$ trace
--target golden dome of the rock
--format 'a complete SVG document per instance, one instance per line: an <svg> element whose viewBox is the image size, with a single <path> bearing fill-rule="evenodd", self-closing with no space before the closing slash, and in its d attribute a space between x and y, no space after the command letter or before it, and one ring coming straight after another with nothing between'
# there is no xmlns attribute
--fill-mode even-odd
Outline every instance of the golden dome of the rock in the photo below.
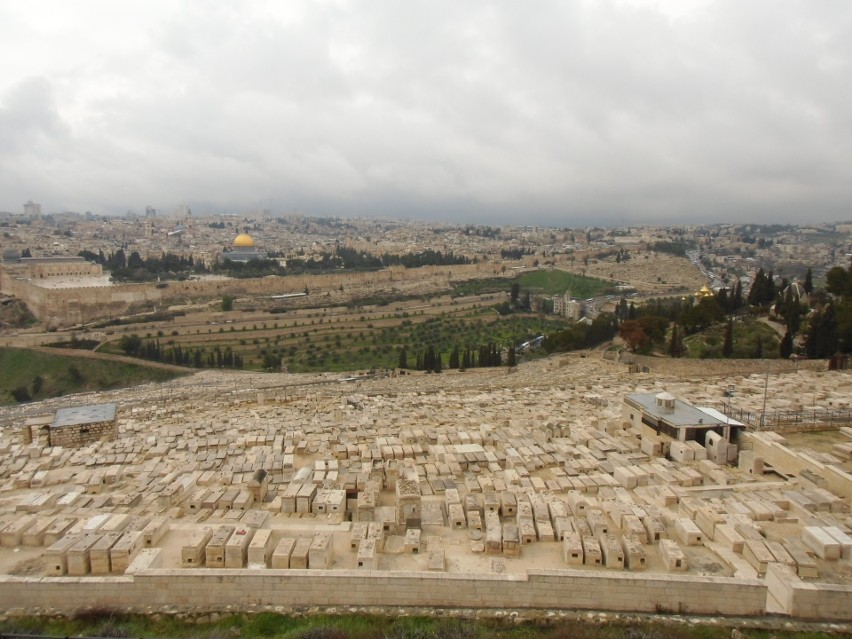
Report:
<svg viewBox="0 0 852 639"><path fill-rule="evenodd" d="M233 242L233 246L236 247L247 248L254 247L254 240L248 234L242 233L235 238Z"/></svg>

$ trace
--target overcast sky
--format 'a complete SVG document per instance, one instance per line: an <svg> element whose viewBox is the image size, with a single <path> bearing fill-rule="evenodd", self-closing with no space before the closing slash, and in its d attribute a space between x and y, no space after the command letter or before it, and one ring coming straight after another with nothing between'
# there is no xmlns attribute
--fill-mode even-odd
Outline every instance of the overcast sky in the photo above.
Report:
<svg viewBox="0 0 852 639"><path fill-rule="evenodd" d="M774 222L851 219L852 211L852 2L845 0L613 0L515 2L374 0L236 2L0 0L0 210L22 212L24 200L42 202L44 212L66 210L118 214L151 206L168 213L185 201L197 212L241 212L266 207L276 214L403 217L479 223L598 224L737 221Z"/></svg>

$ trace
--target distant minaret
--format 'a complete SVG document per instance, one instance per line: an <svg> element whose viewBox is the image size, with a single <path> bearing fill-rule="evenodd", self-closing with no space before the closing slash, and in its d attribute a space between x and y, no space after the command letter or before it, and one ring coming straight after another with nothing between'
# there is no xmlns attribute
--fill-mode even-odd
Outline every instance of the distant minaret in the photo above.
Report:
<svg viewBox="0 0 852 639"><path fill-rule="evenodd" d="M31 200L30 200L23 204L24 210L24 215L29 218L35 220L41 220L41 206L39 203L35 203Z"/></svg>

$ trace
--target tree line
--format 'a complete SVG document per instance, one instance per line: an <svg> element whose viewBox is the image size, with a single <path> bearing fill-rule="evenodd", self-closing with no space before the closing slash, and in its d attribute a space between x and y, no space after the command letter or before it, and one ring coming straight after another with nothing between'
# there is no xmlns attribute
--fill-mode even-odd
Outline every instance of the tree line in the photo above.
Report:
<svg viewBox="0 0 852 639"><path fill-rule="evenodd" d="M200 347L183 347L179 345L167 345L164 349L159 340L143 340L138 334L124 335L119 342L119 346L127 355L153 361L195 368L226 368L243 369L243 357L227 346L223 349L217 346L210 350Z"/></svg>
<svg viewBox="0 0 852 639"><path fill-rule="evenodd" d="M247 278L339 270L375 270L386 267L399 265L409 268L469 264L477 261L451 251L444 252L427 249L416 253L375 255L343 246L337 246L333 252L324 252L308 258L299 256L288 259L286 268L276 259L255 259L244 262L228 259L228 253L223 253L223 259L208 267L203 260L195 260L191 255L187 257L170 253L144 258L135 250L128 256L122 247L106 256L102 250L97 253L87 250L80 251L78 255L89 261L101 264L114 281L145 282L157 280L165 276L171 279L185 279L192 274L219 273L238 278Z"/></svg>
<svg viewBox="0 0 852 639"><path fill-rule="evenodd" d="M480 367L499 367L505 364L501 347L494 342L476 347L469 346L462 349L455 345L449 354L446 368L462 370ZM415 355L414 364L410 363L406 347L401 347L399 353L398 368L425 371L429 373L440 373L444 369L443 354L433 346L429 345ZM513 344L506 349L508 354L505 363L511 367L517 363Z"/></svg>
<svg viewBox="0 0 852 639"><path fill-rule="evenodd" d="M740 281L730 288L724 288L712 295L700 297L657 299L638 307L622 298L615 313L619 322L619 334L633 351L646 352L656 347L664 348L671 357L686 355L683 338L724 322L725 326L722 347L722 357L733 356L733 319L739 316L768 314L783 324L785 331L779 345L779 357L786 358L793 354L796 336L804 331L804 354L810 358L830 357L839 351L845 353L852 352L852 264L849 269L836 267L827 272L825 289L814 287L812 268L807 269L803 285L794 286L785 278L777 279L771 271L758 270L748 293L744 295ZM754 349L749 356L759 358L765 355L762 341L758 335ZM670 339L666 344L667 331Z"/></svg>

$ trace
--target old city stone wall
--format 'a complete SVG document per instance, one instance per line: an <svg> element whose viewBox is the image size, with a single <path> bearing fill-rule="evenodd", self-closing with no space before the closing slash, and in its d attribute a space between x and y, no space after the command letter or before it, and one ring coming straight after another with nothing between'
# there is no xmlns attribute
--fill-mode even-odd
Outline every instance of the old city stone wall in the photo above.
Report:
<svg viewBox="0 0 852 639"><path fill-rule="evenodd" d="M43 288L28 280L11 277L9 273L3 274L0 280L0 290L24 301L38 319L45 321L53 321L62 325L70 325L122 314L132 305L147 304L184 303L194 300L214 298L225 294L236 295L277 295L304 291L306 287L312 295L333 291L351 292L352 287L403 287L415 281L441 283L448 287L450 280L461 280L493 274L494 264L472 264L411 269L396 267L370 272L345 272L317 275L274 276L246 279L208 279L167 282L167 286L159 288L153 283L129 284L101 287L57 288Z"/></svg>

